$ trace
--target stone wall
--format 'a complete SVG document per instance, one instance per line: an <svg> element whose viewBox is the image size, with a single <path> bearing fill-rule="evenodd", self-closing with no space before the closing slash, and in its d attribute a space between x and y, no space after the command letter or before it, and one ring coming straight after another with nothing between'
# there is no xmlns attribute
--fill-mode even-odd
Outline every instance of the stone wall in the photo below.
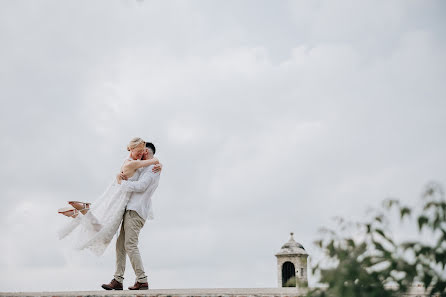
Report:
<svg viewBox="0 0 446 297"><path fill-rule="evenodd" d="M152 289L145 291L132 291L128 290L120 291L100 291L46 292L18 292L12 293L4 292L0 292L0 296L43 297L83 297L116 296L147 297L233 297L304 297L307 290L298 288L226 288L214 289L210 288L208 289ZM401 297L423 297L427 296L424 291L424 287L413 287L410 292Z"/></svg>

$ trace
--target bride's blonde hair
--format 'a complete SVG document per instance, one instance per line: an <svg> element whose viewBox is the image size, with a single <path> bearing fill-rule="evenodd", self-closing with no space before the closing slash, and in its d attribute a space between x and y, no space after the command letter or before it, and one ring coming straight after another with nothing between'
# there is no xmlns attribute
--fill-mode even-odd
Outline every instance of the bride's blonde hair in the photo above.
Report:
<svg viewBox="0 0 446 297"><path fill-rule="evenodd" d="M131 140L128 145L127 148L128 152L129 151L134 148L140 145L141 144L145 144L145 141L142 139L138 137L136 137L132 139Z"/></svg>

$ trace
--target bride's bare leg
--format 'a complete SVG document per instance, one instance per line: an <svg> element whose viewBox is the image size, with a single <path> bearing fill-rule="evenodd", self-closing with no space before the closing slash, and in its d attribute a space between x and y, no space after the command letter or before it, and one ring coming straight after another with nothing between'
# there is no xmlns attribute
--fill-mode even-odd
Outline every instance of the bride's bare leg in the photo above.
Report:
<svg viewBox="0 0 446 297"><path fill-rule="evenodd" d="M71 205L76 209L78 210L84 215L88 212L90 205L90 203L74 201L69 201L71 202L67 202Z"/></svg>
<svg viewBox="0 0 446 297"><path fill-rule="evenodd" d="M79 211L75 209L70 209L72 210L66 210L57 212L65 216L75 218L78 216L79 212Z"/></svg>

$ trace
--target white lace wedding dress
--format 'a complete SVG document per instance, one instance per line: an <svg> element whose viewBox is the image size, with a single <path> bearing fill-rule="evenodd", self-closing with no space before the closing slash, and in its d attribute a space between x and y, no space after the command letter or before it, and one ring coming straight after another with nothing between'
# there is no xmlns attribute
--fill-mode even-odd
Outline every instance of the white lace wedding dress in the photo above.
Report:
<svg viewBox="0 0 446 297"><path fill-rule="evenodd" d="M98 256L102 255L116 233L122 220L125 209L130 197L131 192L123 191L119 184L114 180L107 188L100 198L90 204L90 209L84 216L79 211L79 215L64 226L58 231L59 239L67 238L71 239L74 244L74 248L78 250L88 249ZM139 179L140 170L137 170L132 177L127 180L132 181Z"/></svg>

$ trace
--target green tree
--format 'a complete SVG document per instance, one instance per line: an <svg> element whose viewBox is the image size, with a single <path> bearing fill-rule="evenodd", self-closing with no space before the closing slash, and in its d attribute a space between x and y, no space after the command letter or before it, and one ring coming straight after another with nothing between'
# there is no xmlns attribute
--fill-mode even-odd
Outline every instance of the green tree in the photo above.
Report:
<svg viewBox="0 0 446 297"><path fill-rule="evenodd" d="M413 284L417 282L423 284L430 296L437 296L446 297L446 203L442 187L436 183L430 183L423 192L421 203L415 207L403 206L400 201L390 199L383 201L381 208L374 211L372 217L364 223L348 223L338 218L337 231L330 229L323 229L324 238L315 242L323 253L325 259L320 261L313 269L313 274L319 277L320 287L310 289L307 296L316 297L375 297L400 296L408 291ZM429 238L428 242L417 240L398 242L394 239L388 225L396 211L399 220L409 226L415 226L419 238ZM354 230L354 235L342 235L346 230Z"/></svg>

